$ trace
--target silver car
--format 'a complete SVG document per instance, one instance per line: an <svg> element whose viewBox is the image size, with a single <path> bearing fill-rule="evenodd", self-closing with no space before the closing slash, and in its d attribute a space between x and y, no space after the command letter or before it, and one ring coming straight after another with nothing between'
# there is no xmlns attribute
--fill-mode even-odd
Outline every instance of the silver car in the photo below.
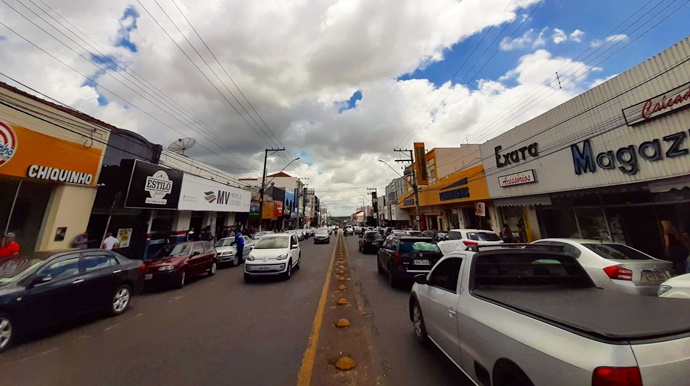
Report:
<svg viewBox="0 0 690 386"><path fill-rule="evenodd" d="M239 265L253 248L256 241L251 239L247 236L243 236L244 244L243 256L238 256L236 247L234 237L228 237L220 239L216 242L214 246L220 263L232 262L233 267Z"/></svg>
<svg viewBox="0 0 690 386"><path fill-rule="evenodd" d="M635 295L656 296L660 285L671 277L669 272L672 267L672 263L668 261L657 259L631 247L620 243L592 240L568 239L541 239L532 244L551 245L563 248L565 252L574 256L587 272L597 287Z"/></svg>

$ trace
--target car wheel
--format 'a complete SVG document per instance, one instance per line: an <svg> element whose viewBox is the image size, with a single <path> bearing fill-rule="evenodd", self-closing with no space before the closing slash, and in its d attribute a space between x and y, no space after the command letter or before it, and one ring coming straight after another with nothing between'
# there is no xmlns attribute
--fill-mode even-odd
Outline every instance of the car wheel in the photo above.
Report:
<svg viewBox="0 0 690 386"><path fill-rule="evenodd" d="M419 304L418 300L415 299L412 310L412 319L414 328L414 332L416 340L423 345L427 345L429 341L420 304Z"/></svg>
<svg viewBox="0 0 690 386"><path fill-rule="evenodd" d="M14 333L13 327L9 316L5 314L0 314L0 352L2 352L9 348L13 341Z"/></svg>
<svg viewBox="0 0 690 386"><path fill-rule="evenodd" d="M393 263L389 261L388 268L388 279L389 285L393 288L397 288L398 284L398 279L395 277Z"/></svg>
<svg viewBox="0 0 690 386"><path fill-rule="evenodd" d="M286 280L290 280L292 273L292 262L290 259L287 263L287 269L284 275Z"/></svg>
<svg viewBox="0 0 690 386"><path fill-rule="evenodd" d="M246 273L244 273L244 279L245 283L252 283L254 279L252 276Z"/></svg>
<svg viewBox="0 0 690 386"><path fill-rule="evenodd" d="M179 289L183 288L186 282L186 271L181 269L178 280L175 286L178 290Z"/></svg>
<svg viewBox="0 0 690 386"><path fill-rule="evenodd" d="M110 313L115 316L122 314L126 310L129 305L131 297L131 291L130 287L126 285L121 285L123 286L118 287L113 296L110 308Z"/></svg>
<svg viewBox="0 0 690 386"><path fill-rule="evenodd" d="M382 265L381 265L380 261L377 255L377 265L378 273L379 275L383 275L385 272Z"/></svg>
<svg viewBox="0 0 690 386"><path fill-rule="evenodd" d="M217 268L217 263L214 261L208 271L208 275L210 276L214 276L216 274Z"/></svg>

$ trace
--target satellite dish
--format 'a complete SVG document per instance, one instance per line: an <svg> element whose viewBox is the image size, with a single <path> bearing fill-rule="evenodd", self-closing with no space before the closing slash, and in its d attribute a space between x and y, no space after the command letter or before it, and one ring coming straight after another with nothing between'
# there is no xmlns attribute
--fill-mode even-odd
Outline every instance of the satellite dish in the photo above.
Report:
<svg viewBox="0 0 690 386"><path fill-rule="evenodd" d="M196 140L193 138L180 138L169 145L168 150L179 154L184 155L185 151L192 147L196 144Z"/></svg>

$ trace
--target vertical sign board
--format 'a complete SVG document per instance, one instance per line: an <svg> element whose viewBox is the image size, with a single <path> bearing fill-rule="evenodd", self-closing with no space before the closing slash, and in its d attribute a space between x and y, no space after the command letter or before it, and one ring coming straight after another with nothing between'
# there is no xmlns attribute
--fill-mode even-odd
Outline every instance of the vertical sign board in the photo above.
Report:
<svg viewBox="0 0 690 386"><path fill-rule="evenodd" d="M428 185L428 176L425 157L425 147L424 143L418 142L414 142L414 166L416 171L417 179L417 185Z"/></svg>
<svg viewBox="0 0 690 386"><path fill-rule="evenodd" d="M372 197L372 204L374 213L378 213L378 202L377 195L376 191L371 193Z"/></svg>

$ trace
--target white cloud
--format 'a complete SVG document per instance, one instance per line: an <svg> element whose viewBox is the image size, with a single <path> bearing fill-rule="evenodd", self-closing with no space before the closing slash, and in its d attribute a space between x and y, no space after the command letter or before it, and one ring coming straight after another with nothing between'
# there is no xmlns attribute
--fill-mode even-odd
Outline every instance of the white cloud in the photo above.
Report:
<svg viewBox="0 0 690 386"><path fill-rule="evenodd" d="M615 34L617 35L613 35L609 36L602 40L594 40L591 42L591 46L594 47L599 47L606 44L610 43L614 43L626 40L629 36L625 34Z"/></svg>
<svg viewBox="0 0 690 386"><path fill-rule="evenodd" d="M368 187L382 187L396 175L376 159L389 159L404 136L406 147L416 140L426 141L428 148L461 144L467 139L484 140L569 99L586 87L585 76L562 90L550 85L552 96L517 114L510 114L499 124L490 123L502 115L563 66L579 66L568 58L554 57L544 49L525 55L501 80L479 79L476 87L448 83L438 87L424 79L397 81L397 77L443 58L445 50L494 24L510 23L539 0L516 1L502 0L383 0L376 2L357 0L270 2L206 2L178 0L187 16L289 153L269 158L268 171L278 171L299 151L307 154L285 171L308 179L332 214L351 213ZM100 88L84 85L84 78L5 30L0 44L3 72L82 111L115 125L137 131L153 141L165 145L182 136L195 136L200 143L188 155L243 172L239 177L259 175L264 149L279 141L263 139L270 130L254 131L228 104L139 6L134 7L141 13L128 37L137 48L136 54L116 45L119 30L135 20L119 21L131 1L54 0L51 5L112 54L160 90L163 99L138 80L120 82L125 71L112 71L98 77ZM0 19L80 72L90 76L98 70L6 8L0 8ZM237 104L151 0L141 0L148 9L231 101ZM543 48L549 38L546 29L529 31L516 39L504 42L502 50ZM161 4L207 59L212 60L171 2ZM164 98L172 99L205 124L204 128L172 112L180 109L164 104ZM355 108L339 113L338 107L358 89L363 93ZM130 105L134 104L176 130L166 126ZM97 105L99 94L109 100L108 106ZM70 43L71 47L84 54L92 52ZM429 112L429 107L444 100L444 105ZM130 101L124 103L104 87ZM574 74L584 74L586 66ZM235 92L231 81L224 81Z"/></svg>
<svg viewBox="0 0 690 386"><path fill-rule="evenodd" d="M571 40L578 43L582 42L582 37L583 37L585 33L582 31L578 29L577 29L571 33L570 36L570 40Z"/></svg>
<svg viewBox="0 0 690 386"><path fill-rule="evenodd" d="M536 34L534 29L531 29L525 32L522 36L512 39L508 37L504 37L501 42L499 46L500 50L507 51L523 49L532 48L532 49L544 46L546 42L543 36L548 28L544 28L539 34Z"/></svg>
<svg viewBox="0 0 690 386"><path fill-rule="evenodd" d="M553 31L552 39L555 44L559 44L567 41L568 40L568 36L563 30L556 28L554 28L554 33Z"/></svg>

